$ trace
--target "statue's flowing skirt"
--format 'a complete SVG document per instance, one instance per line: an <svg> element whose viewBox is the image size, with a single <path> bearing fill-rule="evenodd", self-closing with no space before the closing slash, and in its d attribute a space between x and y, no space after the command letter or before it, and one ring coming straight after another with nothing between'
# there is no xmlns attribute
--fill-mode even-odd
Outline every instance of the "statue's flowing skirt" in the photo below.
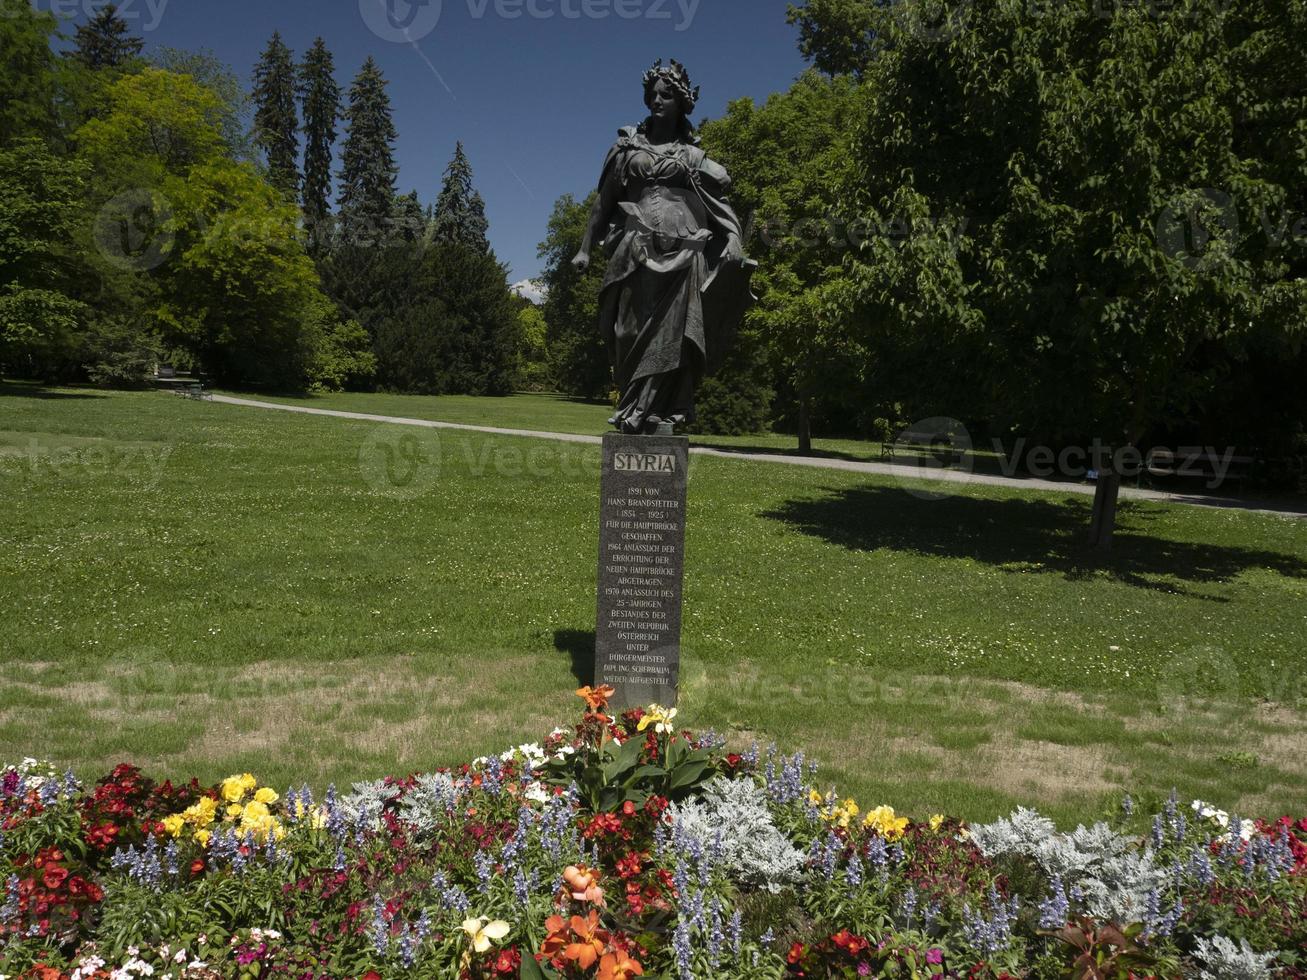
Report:
<svg viewBox="0 0 1307 980"><path fill-rule="evenodd" d="M704 372L706 357L702 295L707 267L702 249L674 243L664 252L657 237L634 232L627 234L612 255L601 302L601 322L611 348L616 385L623 394L613 421L624 432L645 432L658 422L686 423L694 420L693 393Z"/></svg>

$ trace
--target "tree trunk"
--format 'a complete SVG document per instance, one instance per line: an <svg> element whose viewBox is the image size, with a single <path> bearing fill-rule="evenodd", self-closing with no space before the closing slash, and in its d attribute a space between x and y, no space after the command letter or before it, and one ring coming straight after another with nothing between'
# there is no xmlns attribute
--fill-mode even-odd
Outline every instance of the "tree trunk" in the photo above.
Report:
<svg viewBox="0 0 1307 980"><path fill-rule="evenodd" d="M1116 516L1121 480L1120 474L1106 469L1099 472L1094 500L1089 540L1090 548L1105 553L1111 551L1112 539L1116 524Z"/></svg>
<svg viewBox="0 0 1307 980"><path fill-rule="evenodd" d="M800 454L810 455L812 451L811 428L809 400L805 397L801 397L799 401L798 414L798 450Z"/></svg>

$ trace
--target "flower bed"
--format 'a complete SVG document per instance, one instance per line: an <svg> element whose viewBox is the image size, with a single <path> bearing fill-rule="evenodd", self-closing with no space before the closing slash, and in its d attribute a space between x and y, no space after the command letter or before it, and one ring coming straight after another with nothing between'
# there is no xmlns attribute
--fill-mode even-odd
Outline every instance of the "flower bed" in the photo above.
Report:
<svg viewBox="0 0 1307 980"><path fill-rule="evenodd" d="M1250 821L1198 801L1184 808L1172 797L1141 838L1121 832L1133 815L1128 798L1118 819L1063 834L1032 810L980 827L937 815L918 821L822 792L804 758L771 751L727 752L716 737L677 730L674 711L652 706L613 718L605 712L609 690L584 688L585 712L576 727L453 771L391 779L316 798L307 788L281 793L242 773L215 785L157 783L124 764L91 787L32 760L4 771L0 794L0 868L5 884L0 914L0 977L341 978L750 978L890 976L913 977L1307 977L1307 820Z"/></svg>

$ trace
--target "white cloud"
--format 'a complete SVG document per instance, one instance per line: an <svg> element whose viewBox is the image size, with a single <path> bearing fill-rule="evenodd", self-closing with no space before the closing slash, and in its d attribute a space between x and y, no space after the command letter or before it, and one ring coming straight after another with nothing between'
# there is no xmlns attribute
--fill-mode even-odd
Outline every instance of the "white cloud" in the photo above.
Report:
<svg viewBox="0 0 1307 980"><path fill-rule="evenodd" d="M548 291L547 286L538 280L524 279L512 285L509 290L516 295L524 298L537 305L541 304L545 301Z"/></svg>

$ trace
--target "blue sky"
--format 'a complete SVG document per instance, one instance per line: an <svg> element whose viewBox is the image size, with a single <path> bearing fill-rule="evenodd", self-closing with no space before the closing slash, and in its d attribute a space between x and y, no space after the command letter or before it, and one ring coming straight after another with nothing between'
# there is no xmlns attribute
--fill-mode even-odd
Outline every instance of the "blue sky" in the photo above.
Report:
<svg viewBox="0 0 1307 980"><path fill-rule="evenodd" d="M564 192L582 196L594 186L604 154L619 128L643 118L640 81L643 71L658 57L682 60L703 92L695 121L722 114L729 100L746 96L760 99L787 86L804 68L793 29L785 22L787 0L427 0L427 6L409 7L407 0L119 0L120 9L146 44L211 50L248 82L252 66L275 28L299 57L320 34L336 57L338 79L345 88L369 53L376 58L388 80L398 132L399 191L417 190L424 203L433 201L456 140L463 140L488 209L492 244L515 280L538 275L537 247L554 201ZM34 6L83 22L104 0L34 0ZM406 43L393 24L404 26L417 43Z"/></svg>

